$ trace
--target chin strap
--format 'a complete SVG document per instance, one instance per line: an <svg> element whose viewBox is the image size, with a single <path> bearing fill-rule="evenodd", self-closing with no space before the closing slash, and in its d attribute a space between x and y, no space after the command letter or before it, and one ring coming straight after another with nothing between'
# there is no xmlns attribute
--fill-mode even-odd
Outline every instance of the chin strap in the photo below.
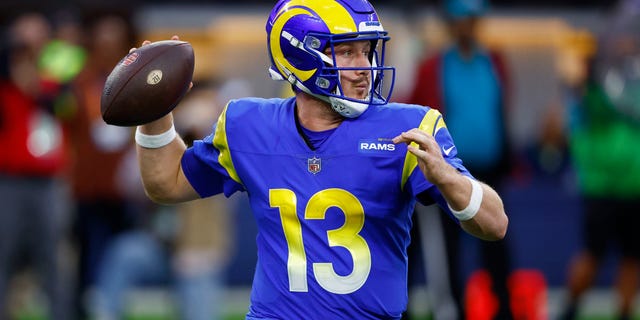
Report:
<svg viewBox="0 0 640 320"><path fill-rule="evenodd" d="M345 117L350 118L355 118L359 116L369 107L369 103L363 102L369 100L368 97L361 102L344 99L338 97L343 95L341 91L340 83L336 88L334 93L337 96L332 96L326 97L331 105L333 110Z"/></svg>
<svg viewBox="0 0 640 320"><path fill-rule="evenodd" d="M370 106L366 103L361 103L333 97L329 97L330 102L333 110L337 112L341 115L348 118L355 118L359 116Z"/></svg>

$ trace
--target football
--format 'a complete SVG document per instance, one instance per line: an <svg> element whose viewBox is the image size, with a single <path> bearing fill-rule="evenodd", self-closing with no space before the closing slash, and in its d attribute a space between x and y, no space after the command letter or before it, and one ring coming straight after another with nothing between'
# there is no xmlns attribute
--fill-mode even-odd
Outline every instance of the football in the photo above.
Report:
<svg viewBox="0 0 640 320"><path fill-rule="evenodd" d="M164 40L155 42L141 47L125 56L112 70L105 83L101 98L101 112L104 121L109 124L119 126L136 126L156 120L171 112L188 91L194 73L194 54L192 46L187 42L175 40Z"/></svg>

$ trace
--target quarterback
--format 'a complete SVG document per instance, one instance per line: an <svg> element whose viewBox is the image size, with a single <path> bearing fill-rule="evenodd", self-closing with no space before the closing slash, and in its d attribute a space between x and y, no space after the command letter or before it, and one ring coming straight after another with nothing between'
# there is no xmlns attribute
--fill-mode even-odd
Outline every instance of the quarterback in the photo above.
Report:
<svg viewBox="0 0 640 320"><path fill-rule="evenodd" d="M271 63L269 73L274 80L288 81L296 93L295 97L287 99L244 98L230 101L208 135L188 149L173 128L172 114L138 127L136 137L139 162L146 191L150 198L160 203L174 203L223 193L227 196L239 191L247 192L258 227L258 256L247 319L399 319L407 304L407 246L410 241L411 216L415 202L437 203L470 234L486 240L496 240L505 237L508 221L500 197L492 188L474 178L456 155L457 151L440 112L423 106L389 103L396 69L384 64L385 46L389 38L371 4L365 0L281 0L276 3L266 22L267 48Z"/></svg>

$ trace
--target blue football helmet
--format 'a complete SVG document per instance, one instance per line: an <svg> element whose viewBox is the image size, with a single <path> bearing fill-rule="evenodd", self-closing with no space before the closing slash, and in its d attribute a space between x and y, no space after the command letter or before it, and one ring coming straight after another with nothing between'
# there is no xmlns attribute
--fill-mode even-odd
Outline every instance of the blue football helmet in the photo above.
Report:
<svg viewBox="0 0 640 320"><path fill-rule="evenodd" d="M332 108L342 116L352 118L357 117L371 105L379 105L388 103L393 88L395 68L384 65L385 45L390 38L384 30L372 5L367 0L279 0L272 10L266 25L268 49L271 65L269 72L273 80L285 80L291 83L295 90L299 90L331 104ZM336 44L355 40L369 40L372 44L369 58L370 66L363 68L343 68L336 66L335 49ZM369 96L363 100L344 96L339 73L343 70L365 70L371 73ZM390 78L389 85L383 85L384 78ZM330 47L331 56L324 53Z"/></svg>

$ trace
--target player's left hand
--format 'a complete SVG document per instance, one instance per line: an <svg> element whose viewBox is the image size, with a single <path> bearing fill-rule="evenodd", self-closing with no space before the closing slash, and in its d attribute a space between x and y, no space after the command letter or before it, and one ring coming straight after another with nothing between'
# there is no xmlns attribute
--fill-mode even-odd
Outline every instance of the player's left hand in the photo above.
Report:
<svg viewBox="0 0 640 320"><path fill-rule="evenodd" d="M428 180L437 185L450 181L458 172L444 160L441 149L434 137L421 130L414 128L393 138L393 143L404 143L408 144L408 151L415 155L418 160L418 166ZM418 146L409 145L414 141Z"/></svg>

